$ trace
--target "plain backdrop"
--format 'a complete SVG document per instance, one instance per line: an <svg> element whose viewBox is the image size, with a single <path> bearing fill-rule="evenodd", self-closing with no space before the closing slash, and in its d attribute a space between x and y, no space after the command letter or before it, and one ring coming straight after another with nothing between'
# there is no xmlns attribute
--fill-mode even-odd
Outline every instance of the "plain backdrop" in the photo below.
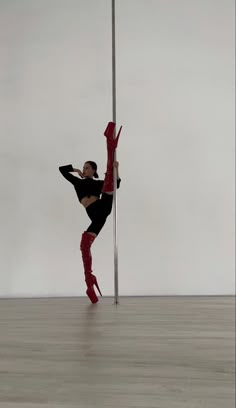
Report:
<svg viewBox="0 0 236 408"><path fill-rule="evenodd" d="M235 180L234 175L235 144L234 137L234 0L116 0L117 84L117 126L123 125L117 156L120 163L121 186L118 195L119 294L124 295L209 295L234 293L234 234L235 230L234 205ZM108 121L112 119L111 10L111 0L0 0L0 132L1 136L0 165L1 202L0 221L0 297L43 296L80 296L85 294L83 268L79 246L82 233L90 223L84 209L79 203L72 185L61 176L57 167L68 164L81 169L86 159L98 162L98 173L102 179L106 168L106 145L103 133ZM113 218L111 215L92 248L94 272L98 279L104 295L113 295Z"/></svg>

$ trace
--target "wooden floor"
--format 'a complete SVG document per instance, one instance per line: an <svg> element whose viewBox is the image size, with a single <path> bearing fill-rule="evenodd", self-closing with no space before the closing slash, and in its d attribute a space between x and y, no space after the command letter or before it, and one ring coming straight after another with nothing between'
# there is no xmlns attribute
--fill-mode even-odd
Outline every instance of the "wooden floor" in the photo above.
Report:
<svg viewBox="0 0 236 408"><path fill-rule="evenodd" d="M234 408L234 297L125 297L120 299L120 305L114 306L112 298L104 298L95 305L90 305L88 298L0 300L0 408L109 408Z"/></svg>

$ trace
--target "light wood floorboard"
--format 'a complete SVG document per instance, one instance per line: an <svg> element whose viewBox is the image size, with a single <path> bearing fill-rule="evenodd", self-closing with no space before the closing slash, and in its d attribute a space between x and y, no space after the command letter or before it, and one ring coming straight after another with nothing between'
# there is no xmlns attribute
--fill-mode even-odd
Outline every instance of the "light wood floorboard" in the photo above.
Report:
<svg viewBox="0 0 236 408"><path fill-rule="evenodd" d="M0 299L0 408L178 408L234 408L234 371L235 318L233 297L122 297L118 306L113 305L113 298L103 298L95 305L90 305L88 298L32 299Z"/></svg>

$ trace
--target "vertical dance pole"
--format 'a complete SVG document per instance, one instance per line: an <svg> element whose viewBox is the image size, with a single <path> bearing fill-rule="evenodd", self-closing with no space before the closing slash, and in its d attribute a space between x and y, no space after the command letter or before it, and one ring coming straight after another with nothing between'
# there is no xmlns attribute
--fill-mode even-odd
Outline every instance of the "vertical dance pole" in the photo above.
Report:
<svg viewBox="0 0 236 408"><path fill-rule="evenodd" d="M113 173L114 181L113 207L113 213L114 219L113 217L114 239L114 290L115 294L114 299L114 303L118 305L118 254L117 231L117 180L116 182L117 176L117 172L114 167L114 175ZM116 63L115 40L115 0L112 0L112 98L113 118L113 122L117 123L116 122ZM116 152L115 150L114 160L117 160L116 156ZM116 134L116 127L115 129L114 137Z"/></svg>

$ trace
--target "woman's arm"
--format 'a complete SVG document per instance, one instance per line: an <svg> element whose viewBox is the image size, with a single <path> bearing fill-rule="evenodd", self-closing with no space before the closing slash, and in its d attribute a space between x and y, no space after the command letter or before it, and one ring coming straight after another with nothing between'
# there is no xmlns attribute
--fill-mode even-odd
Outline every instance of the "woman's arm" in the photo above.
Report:
<svg viewBox="0 0 236 408"><path fill-rule="evenodd" d="M81 170L79 169L75 169L74 167L74 172L77 172L81 178L84 178L84 176Z"/></svg>
<svg viewBox="0 0 236 408"><path fill-rule="evenodd" d="M117 187L119 190L121 180L119 174L119 163L118 161L114 161L114 164L113 164L116 169L117 183Z"/></svg>
<svg viewBox="0 0 236 408"><path fill-rule="evenodd" d="M79 171L78 169L74 169L70 163L69 165L61 166L60 165L59 170L64 177L70 182L74 185L74 184L79 182L80 179L79 178L74 176L75 175L69 174L72 172L78 172L79 175Z"/></svg>
<svg viewBox="0 0 236 408"><path fill-rule="evenodd" d="M121 179L120 178L118 168L119 166L119 162L115 161L113 165L115 168L116 166L117 181L117 188L121 187L120 186ZM104 180L99 180L98 183L100 183L101 189L101 191L103 186Z"/></svg>

